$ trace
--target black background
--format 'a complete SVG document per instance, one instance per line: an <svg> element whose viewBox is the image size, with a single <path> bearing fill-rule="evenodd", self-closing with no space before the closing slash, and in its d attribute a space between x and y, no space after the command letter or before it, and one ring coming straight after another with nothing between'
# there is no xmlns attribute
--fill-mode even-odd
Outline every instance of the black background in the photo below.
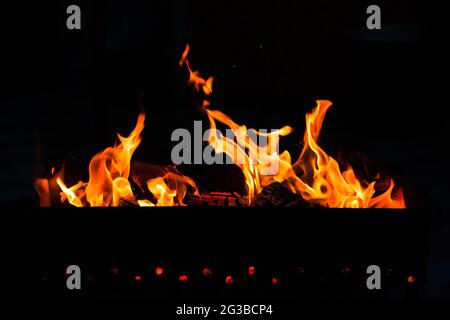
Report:
<svg viewBox="0 0 450 320"><path fill-rule="evenodd" d="M170 164L170 135L175 128L192 128L194 120L202 119L191 91L186 85L187 71L178 67L178 60L186 43L190 43L192 66L206 76L215 75L213 105L239 122L255 128L275 128L287 124L297 129L282 147L286 148L296 157L304 127L304 114L314 106L316 99L330 99L334 104L326 118L322 142L329 152L359 150L374 160L393 167L431 200L442 213L434 222L429 295L435 297L443 295L449 283L449 219L446 211L449 174L445 167L447 163L446 69L443 60L448 37L443 27L442 4L419 1L378 2L382 11L382 30L371 31L365 27L367 2L363 1L244 1L96 1L12 2L2 4L0 22L1 49L0 134L2 149L0 164L0 203L27 203L36 198L32 185L33 177L66 160L81 179L86 179L88 159L98 151L114 143L116 132L127 133L134 125L141 101L148 115L143 141L134 157L155 164ZM72 31L66 29L66 7L77 3L82 9L82 30Z"/></svg>

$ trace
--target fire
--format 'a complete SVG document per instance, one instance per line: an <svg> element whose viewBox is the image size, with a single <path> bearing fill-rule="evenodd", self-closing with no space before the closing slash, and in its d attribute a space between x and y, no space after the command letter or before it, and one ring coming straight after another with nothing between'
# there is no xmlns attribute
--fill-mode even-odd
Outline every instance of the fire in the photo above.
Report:
<svg viewBox="0 0 450 320"><path fill-rule="evenodd" d="M358 177L351 165L339 163L319 146L318 141L326 113L333 103L326 100L317 100L317 105L311 112L306 114L306 127L303 139L303 148L297 161L292 164L290 153L286 150L278 154L279 138L291 133L293 129L289 125L270 132L250 130L243 124L238 124L221 111L211 109L211 97L214 77L202 78L199 72L192 70L188 58L190 48L187 45L178 64L186 67L189 72L189 83L205 96L199 108L207 115L210 126L208 141L216 153L224 153L240 168L245 179L247 204L251 205L255 197L266 186L276 182L281 183L290 191L297 194L307 201L313 202L325 207L348 208L405 208L402 188L396 186L392 178L380 179L381 174L372 180L365 177ZM96 154L91 160L89 166L89 178L87 182L80 181L69 187L64 180L65 173L63 169L56 173L53 167L51 171L51 177L36 179L34 184L39 197L41 206L49 206L54 203L59 191L59 201L76 207L117 206L128 204L142 206L181 206L189 188L198 194L195 182L182 174L174 167L165 167L155 166L131 160L142 139L145 119L145 113L140 113L135 127L127 137L118 134L118 143ZM234 137L222 136L216 129L218 124L225 126L233 131ZM266 142L258 144L254 139Z"/></svg>
<svg viewBox="0 0 450 320"><path fill-rule="evenodd" d="M279 170L277 175L272 176L261 174L264 169L268 170L270 165L273 161L278 159L290 161L289 153L285 152L279 156L273 151L278 144L279 137L288 135L292 130L288 125L278 130L268 133L264 133L254 130L253 134L259 138L263 138L267 141L264 147L259 146L251 139L249 139L249 133L245 125L239 125L221 111L209 109L210 103L209 99L204 99L200 109L206 113L210 123L210 134L208 139L209 143L214 149L216 153L226 153L242 171L246 184L248 205L252 203L255 195L262 191L263 187L277 181L282 181L285 174L284 170ZM206 97L210 96L212 92L213 77L204 80L198 71L193 71L187 58L190 49L188 44L179 62L180 66L186 65L189 72L189 82L198 91L202 90ZM216 129L216 120L234 131L235 139L218 135Z"/></svg>
<svg viewBox="0 0 450 320"><path fill-rule="evenodd" d="M131 164L132 156L142 140L141 134L144 128L145 114L140 113L135 127L129 136L125 137L118 134L119 143L100 152L91 159L89 166L89 182L81 182L67 188L63 180L63 172L58 173L50 179L37 179L34 184L39 195L41 206L49 206L51 202L51 190L50 185L54 185L54 180L60 189L61 203L66 201L77 207L89 206L93 207L102 206L121 206L124 200L142 206L169 206L184 205L183 201L188 185L197 190L193 180L184 176L174 169L158 168L166 174L148 179L144 182L138 177L137 173L132 175L132 179L141 190L146 187L154 199L136 199L130 180Z"/></svg>
<svg viewBox="0 0 450 320"><path fill-rule="evenodd" d="M249 139L247 129L245 125L239 125L234 122L227 116L219 111L206 109L211 129L216 129L216 121L226 125L230 128L234 130L236 141L226 136L218 136L215 130L210 130L209 143L217 153L225 153L232 159L241 160L234 162L243 172L248 193L248 203L251 204L255 195L259 193L263 187L281 179L278 174L274 176L263 175L261 172L269 167L272 159L279 157L276 153L269 153L271 148L278 143L278 137L287 135L291 132L291 128L286 126L279 130L268 133L261 133L255 130L255 134L259 137L263 137L267 139L267 146L263 147L259 147L253 140ZM281 157L284 158L288 155L284 154Z"/></svg>
<svg viewBox="0 0 450 320"><path fill-rule="evenodd" d="M46 207L51 206L50 189L49 184L49 180L47 179L36 179L34 183L34 187L37 193L38 193L40 205L42 207Z"/></svg>
<svg viewBox="0 0 450 320"><path fill-rule="evenodd" d="M387 190L376 196L377 189L381 184L376 181L366 182L361 182L357 177L350 164L345 171L341 172L339 163L325 152L317 143L322 127L326 112L332 104L330 101L323 100L319 100L312 112L306 115L306 130L304 136L304 146L300 155L293 167L296 171L301 171L301 177L300 181L309 183L300 183L295 178L292 182L296 191L306 200L310 201L314 201L324 206L344 208L369 208L373 207L404 208L405 206L403 195L401 188L399 188L394 196L393 191L395 186L394 181L390 178Z"/></svg>
<svg viewBox="0 0 450 320"><path fill-rule="evenodd" d="M189 82L198 92L202 91L206 97L199 108L205 112L209 120L211 129L216 129L216 121L221 123L234 130L237 140L217 135L215 130L210 130L209 143L217 153L226 153L242 171L246 185L249 205L263 187L274 182L281 182L291 191L298 194L305 200L314 202L326 207L349 208L405 208L402 189L398 188L394 194L394 181L390 178L387 189L382 192L377 191L381 184L376 181L366 182L361 182L357 177L351 166L341 172L339 163L325 152L317 143L322 127L326 112L331 105L331 101L319 100L314 110L306 115L306 128L304 136L304 146L298 159L292 166L290 153L286 150L280 154L270 152L270 147L278 143L278 138L289 134L293 130L288 126L269 134L255 133L259 137L267 137L267 147L261 147L247 137L247 129L245 125L238 125L229 117L220 111L209 109L211 103L209 99L212 92L213 76L206 80L200 76L199 71L192 71L188 58L190 48L188 44L179 62L180 66L186 65L189 72ZM276 159L279 165L276 173L269 175L262 173L268 163L272 163ZM237 163L235 159L245 159Z"/></svg>

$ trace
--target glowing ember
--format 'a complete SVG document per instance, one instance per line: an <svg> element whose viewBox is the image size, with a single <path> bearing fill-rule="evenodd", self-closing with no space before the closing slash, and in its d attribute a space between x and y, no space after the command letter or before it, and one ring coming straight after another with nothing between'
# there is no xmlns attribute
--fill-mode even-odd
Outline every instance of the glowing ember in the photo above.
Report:
<svg viewBox="0 0 450 320"><path fill-rule="evenodd" d="M110 274L115 276L118 275L118 269L114 267L115 268L112 268L109 270Z"/></svg>
<svg viewBox="0 0 450 320"><path fill-rule="evenodd" d="M234 279L233 277L229 275L229 277L228 275L225 279L226 284L228 285L232 285L234 283Z"/></svg>
<svg viewBox="0 0 450 320"><path fill-rule="evenodd" d="M182 275L179 277L179 281L182 282L187 282L189 279L187 275Z"/></svg>
<svg viewBox="0 0 450 320"><path fill-rule="evenodd" d="M204 268L202 272L205 277L210 277L212 274L212 270L209 268Z"/></svg>
<svg viewBox="0 0 450 320"><path fill-rule="evenodd" d="M163 267L157 267L155 270L155 274L159 277L160 277L164 274L165 270Z"/></svg>
<svg viewBox="0 0 450 320"><path fill-rule="evenodd" d="M340 271L345 274L350 272L351 271L350 267L345 267Z"/></svg>

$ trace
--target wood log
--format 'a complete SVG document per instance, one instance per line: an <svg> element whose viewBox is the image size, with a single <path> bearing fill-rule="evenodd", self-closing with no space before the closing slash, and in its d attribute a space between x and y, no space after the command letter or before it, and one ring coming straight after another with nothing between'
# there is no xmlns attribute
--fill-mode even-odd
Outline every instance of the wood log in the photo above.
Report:
<svg viewBox="0 0 450 320"><path fill-rule="evenodd" d="M300 195L293 193L283 185L277 182L264 187L262 191L257 195L255 197L253 204L254 206L277 207L297 207L310 208L317 207L318 205L307 201L303 199Z"/></svg>

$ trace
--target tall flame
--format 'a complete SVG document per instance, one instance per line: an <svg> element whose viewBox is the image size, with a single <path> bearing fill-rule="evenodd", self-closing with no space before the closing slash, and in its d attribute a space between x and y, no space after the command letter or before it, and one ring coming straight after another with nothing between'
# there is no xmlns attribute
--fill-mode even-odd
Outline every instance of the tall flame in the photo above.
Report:
<svg viewBox="0 0 450 320"><path fill-rule="evenodd" d="M321 100L317 101L317 105L312 112L306 115L306 128L304 136L304 147L297 161L292 166L290 153L286 150L280 154L268 152L267 147L277 144L279 136L285 136L293 130L287 126L269 134L263 134L256 131L258 137L264 136L268 138L267 146L263 147L259 146L247 136L248 131L245 125L238 125L229 117L220 111L209 109L211 103L209 99L212 92L213 76L206 80L200 76L200 72L192 70L188 59L190 48L188 44L179 62L180 67L185 65L189 72L189 82L198 92L202 91L206 97L199 108L206 113L210 123L211 133L209 137L209 143L217 153L226 153L242 171L245 178L248 200L251 204L255 196L261 191L263 187L274 182L281 182L291 191L298 194L306 200L315 202L328 207L367 208L372 207L405 208L402 189L398 188L394 196L394 181L390 179L388 188L380 194L376 195L377 181L361 184L350 165L345 171L341 172L338 162L321 149L317 142L327 110L331 105L331 101ZM236 140L216 135L216 120L234 130L236 136ZM278 161L278 169L276 173L268 175L263 173L263 168L274 161ZM234 161L237 159L244 159L244 161ZM298 171L302 176L296 175Z"/></svg>
<svg viewBox="0 0 450 320"><path fill-rule="evenodd" d="M72 205L78 207L90 206L94 207L101 206L122 206L122 200L127 200L142 206L168 206L183 205L183 199L186 193L186 184L196 189L194 181L176 172L170 172L162 176L157 176L146 181L147 188L154 198L153 202L148 199L136 199L130 182L131 160L134 152L142 140L141 134L144 128L145 114L140 112L135 127L129 136L125 137L118 134L119 143L100 152L91 159L89 166L89 182L81 182L67 188L62 178L63 173L59 173L51 179L36 179L35 184L42 206L49 206L51 202L51 191L49 185L56 177L56 183L61 191L61 202L67 201ZM137 179L133 179L140 186Z"/></svg>
<svg viewBox="0 0 450 320"><path fill-rule="evenodd" d="M187 45L179 62L180 67L185 65L189 72L189 82L198 92L202 92L205 96L199 108L207 115L210 125L208 141L216 153L224 153L240 168L245 179L248 204L252 204L255 197L266 186L276 182L283 183L291 192L299 194L303 199L328 207L351 208L404 208L405 204L402 189L395 186L393 179L369 181L359 179L350 165L345 165L346 169L341 172L342 165L324 151L317 143L325 116L332 103L326 100L317 100L317 105L311 112L306 114L306 126L301 154L293 165L288 151L278 152L279 138L292 133L292 127L286 126L268 133L249 129L244 125L239 125L221 111L209 109L214 77L202 78L199 72L192 70L188 58L190 47ZM55 198L55 189L60 190L60 202L66 202L76 207L93 206L118 206L129 203L141 206L171 206L182 205L188 186L197 193L196 183L191 179L183 175L173 167L156 167L145 164L135 164L131 169L131 158L141 142L145 119L145 113L140 113L135 127L127 138L118 134L118 143L96 154L89 163L89 182L80 181L74 185L68 187L63 179L64 169L55 174L53 169L50 179L35 179L35 187L40 199L41 206L50 206ZM234 136L224 136L217 131L217 122L233 130ZM136 196L133 191L137 189L146 196ZM259 145L255 140L266 142ZM276 170L272 169L275 162Z"/></svg>
<svg viewBox="0 0 450 320"><path fill-rule="evenodd" d="M130 165L131 157L141 141L141 133L144 128L145 115L142 112L138 117L137 123L134 129L127 138L117 134L120 142L117 146L107 148L93 157L89 165L89 181L85 190L87 202L92 206L107 206L111 205L115 206L119 205L120 199L132 196L131 186L128 180L130 172Z"/></svg>
<svg viewBox="0 0 450 320"><path fill-rule="evenodd" d="M379 207L400 208L404 208L405 206L402 190L400 187L394 196L394 181L390 178L388 188L382 193L375 196L378 182L374 181L367 183L362 183L358 179L350 164L345 171L341 172L338 162L330 156L316 143L321 131L326 112L332 104L330 101L323 100L319 100L312 112L306 115L306 128L304 136L304 146L300 155L297 161L293 166L296 171L302 171L301 180L308 183L308 187L300 183L294 182L295 190L306 200L315 201L324 206L334 207L361 208Z"/></svg>
<svg viewBox="0 0 450 320"><path fill-rule="evenodd" d="M241 169L245 179L247 194L247 201L251 205L255 195L259 193L263 187L277 181L283 180L283 170L278 171L276 175L271 176L262 174L263 170L270 170L270 166L274 160L291 158L287 152L278 156L275 151L278 144L279 136L286 136L293 130L289 126L285 126L281 129L265 133L254 130L250 133L246 126L237 124L229 117L220 111L209 109L210 103L208 99L204 99L200 109L206 113L210 123L210 133L208 139L209 143L217 153L224 153L230 157L237 166ZM179 62L180 66L186 65L189 72L189 84L192 84L197 91L202 90L206 97L211 96L214 77L210 77L206 80L201 77L199 72L191 69L189 61L187 57L190 49L189 45L187 45ZM235 136L232 138L217 134L217 130L216 120L233 130ZM250 134L261 140L261 138L266 142L265 146L260 146L253 140L249 138Z"/></svg>

